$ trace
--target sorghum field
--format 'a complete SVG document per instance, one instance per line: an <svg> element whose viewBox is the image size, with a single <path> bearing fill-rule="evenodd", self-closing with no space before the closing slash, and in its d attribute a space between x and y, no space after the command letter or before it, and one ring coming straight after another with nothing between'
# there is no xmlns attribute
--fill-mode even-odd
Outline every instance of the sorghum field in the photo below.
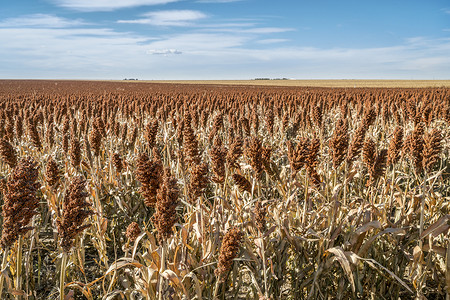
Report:
<svg viewBox="0 0 450 300"><path fill-rule="evenodd" d="M0 156L2 213L0 299L395 299L445 299L450 293L450 204L450 88L421 89L281 87L66 81L0 81Z"/></svg>

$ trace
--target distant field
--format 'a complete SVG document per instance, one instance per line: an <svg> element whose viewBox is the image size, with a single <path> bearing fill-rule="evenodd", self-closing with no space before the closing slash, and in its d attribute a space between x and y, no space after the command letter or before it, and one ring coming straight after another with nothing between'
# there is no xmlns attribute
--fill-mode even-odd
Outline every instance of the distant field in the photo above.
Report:
<svg viewBox="0 0 450 300"><path fill-rule="evenodd" d="M199 84L230 85L256 85L279 86L301 86L324 87L346 87L350 88L367 87L394 88L414 88L437 87L450 87L450 80L173 80L175 81L167 80L154 80L149 81L137 81L140 82L171 83L188 84ZM137 82L135 81L129 81L132 82Z"/></svg>

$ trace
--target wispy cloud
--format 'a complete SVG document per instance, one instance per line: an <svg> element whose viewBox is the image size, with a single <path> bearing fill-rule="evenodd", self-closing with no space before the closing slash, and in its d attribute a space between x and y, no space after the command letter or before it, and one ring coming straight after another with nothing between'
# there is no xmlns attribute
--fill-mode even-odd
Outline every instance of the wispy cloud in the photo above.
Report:
<svg viewBox="0 0 450 300"><path fill-rule="evenodd" d="M235 30L236 27L252 27L256 25L257 25L257 23L245 22L225 22L223 23L218 23L202 24L202 28L208 29L209 28L215 29L214 28L220 29Z"/></svg>
<svg viewBox="0 0 450 300"><path fill-rule="evenodd" d="M253 34L257 35L264 34L274 34L295 31L295 28L272 27L252 27L258 24L247 23L249 24L243 24L243 26L239 26L237 23L235 26L230 26L226 24L223 24L219 26L211 25L202 25L202 30L208 32L226 32L238 34ZM238 27L251 27L253 28L240 28Z"/></svg>
<svg viewBox="0 0 450 300"><path fill-rule="evenodd" d="M0 22L0 27L28 27L51 28L60 28L78 26L83 25L87 25L81 20L72 20L51 15L47 14L34 14L13 18L9 18L4 20Z"/></svg>
<svg viewBox="0 0 450 300"><path fill-rule="evenodd" d="M185 34L179 34L165 37L156 41L152 41L147 45L151 49L179 49L186 54L201 53L210 55L218 51L222 51L239 47L243 47L249 39L247 37L239 35L210 33L212 34L202 33L187 33Z"/></svg>
<svg viewBox="0 0 450 300"><path fill-rule="evenodd" d="M143 18L132 20L119 20L118 23L141 24L145 24L157 26L187 26L193 22L207 17L207 15L199 11L191 10L166 10L160 11L150 12L142 15Z"/></svg>
<svg viewBox="0 0 450 300"><path fill-rule="evenodd" d="M287 39L264 39L256 41L256 43L261 44L272 44L286 42L290 40Z"/></svg>
<svg viewBox="0 0 450 300"><path fill-rule="evenodd" d="M174 54L178 55L183 53L182 52L178 50L174 49L166 49L160 50L152 49L147 51L148 54L157 55L163 55L165 56Z"/></svg>
<svg viewBox="0 0 450 300"><path fill-rule="evenodd" d="M259 28L254 28L242 30L242 32L248 33L261 34L269 34L286 32L290 31L294 31L296 29L290 28L272 27L261 27Z"/></svg>
<svg viewBox="0 0 450 300"><path fill-rule="evenodd" d="M178 0L53 0L54 3L59 6L75 10L84 11L111 11L123 8L143 6L159 5L180 1Z"/></svg>

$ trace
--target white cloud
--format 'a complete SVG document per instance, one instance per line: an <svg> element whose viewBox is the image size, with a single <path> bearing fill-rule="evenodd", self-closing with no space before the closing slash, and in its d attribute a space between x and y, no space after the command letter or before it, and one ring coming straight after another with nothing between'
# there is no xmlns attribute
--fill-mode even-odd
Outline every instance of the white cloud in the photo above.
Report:
<svg viewBox="0 0 450 300"><path fill-rule="evenodd" d="M188 26L191 22L206 18L208 16L200 11L190 10L166 10L164 11L160 11L150 12L142 15L144 18L133 20L119 20L118 23L144 24L159 26Z"/></svg>
<svg viewBox="0 0 450 300"><path fill-rule="evenodd" d="M210 28L214 29L214 28L230 30L236 30L236 27L251 27L256 25L256 23L244 22L229 22L227 23L216 23L206 24L202 24L202 28Z"/></svg>
<svg viewBox="0 0 450 300"><path fill-rule="evenodd" d="M225 51L232 48L243 47L248 40L248 38L243 36L227 34L216 34L194 33L189 33L185 34L180 34L171 36L149 43L148 46L152 49L179 49L184 53L208 55L215 55L216 51Z"/></svg>
<svg viewBox="0 0 450 300"><path fill-rule="evenodd" d="M257 43L262 44L272 44L286 42L290 40L287 39L261 39L263 40L258 40Z"/></svg>
<svg viewBox="0 0 450 300"><path fill-rule="evenodd" d="M174 49L166 49L160 50L152 49L147 51L148 54L157 55L163 55L165 56L173 54L182 54L182 52L178 50Z"/></svg>
<svg viewBox="0 0 450 300"><path fill-rule="evenodd" d="M4 19L6 20L0 22L0 27L20 27L18 28L27 27L53 28L60 28L78 26L87 24L80 20L72 20L51 15L47 14L32 14L34 15L20 16L22 17Z"/></svg>
<svg viewBox="0 0 450 300"><path fill-rule="evenodd" d="M256 27L243 29L241 28L232 28L235 27L240 27L238 26L226 26L226 24L223 24L223 26L203 26L204 30L204 31L215 32L224 32L235 33L258 34L269 34L282 33L291 31L295 31L296 30L292 28L274 27ZM256 24L252 24L248 23L249 24L243 24L248 27Z"/></svg>
<svg viewBox="0 0 450 300"><path fill-rule="evenodd" d="M178 0L52 0L56 5L64 7L71 9L82 11L110 11L119 9L123 8L143 6L159 5L180 1Z"/></svg>
<svg viewBox="0 0 450 300"><path fill-rule="evenodd" d="M242 32L248 33L263 34L281 33L283 32L294 31L294 29L293 28L289 28L271 27L262 27L260 28L254 28L243 30Z"/></svg>

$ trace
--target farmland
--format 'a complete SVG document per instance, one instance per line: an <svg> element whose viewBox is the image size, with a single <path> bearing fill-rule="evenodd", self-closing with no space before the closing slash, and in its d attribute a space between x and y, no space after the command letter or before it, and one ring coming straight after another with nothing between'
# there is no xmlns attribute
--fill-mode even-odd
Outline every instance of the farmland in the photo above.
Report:
<svg viewBox="0 0 450 300"><path fill-rule="evenodd" d="M284 79L273 79L271 80L165 80L140 81L138 82L188 84L197 84L220 85L246 85L269 86L303 87L319 87L342 88L411 88L450 88L450 80L353 80L349 79L337 80L306 80Z"/></svg>
<svg viewBox="0 0 450 300"><path fill-rule="evenodd" d="M384 299L445 298L450 292L449 202L450 198L450 88L446 82L369 87L361 83L332 88L315 86L243 85L233 82L207 84L187 82L135 82L2 80L0 84L0 154L2 217L0 299L320 299L341 298Z"/></svg>

